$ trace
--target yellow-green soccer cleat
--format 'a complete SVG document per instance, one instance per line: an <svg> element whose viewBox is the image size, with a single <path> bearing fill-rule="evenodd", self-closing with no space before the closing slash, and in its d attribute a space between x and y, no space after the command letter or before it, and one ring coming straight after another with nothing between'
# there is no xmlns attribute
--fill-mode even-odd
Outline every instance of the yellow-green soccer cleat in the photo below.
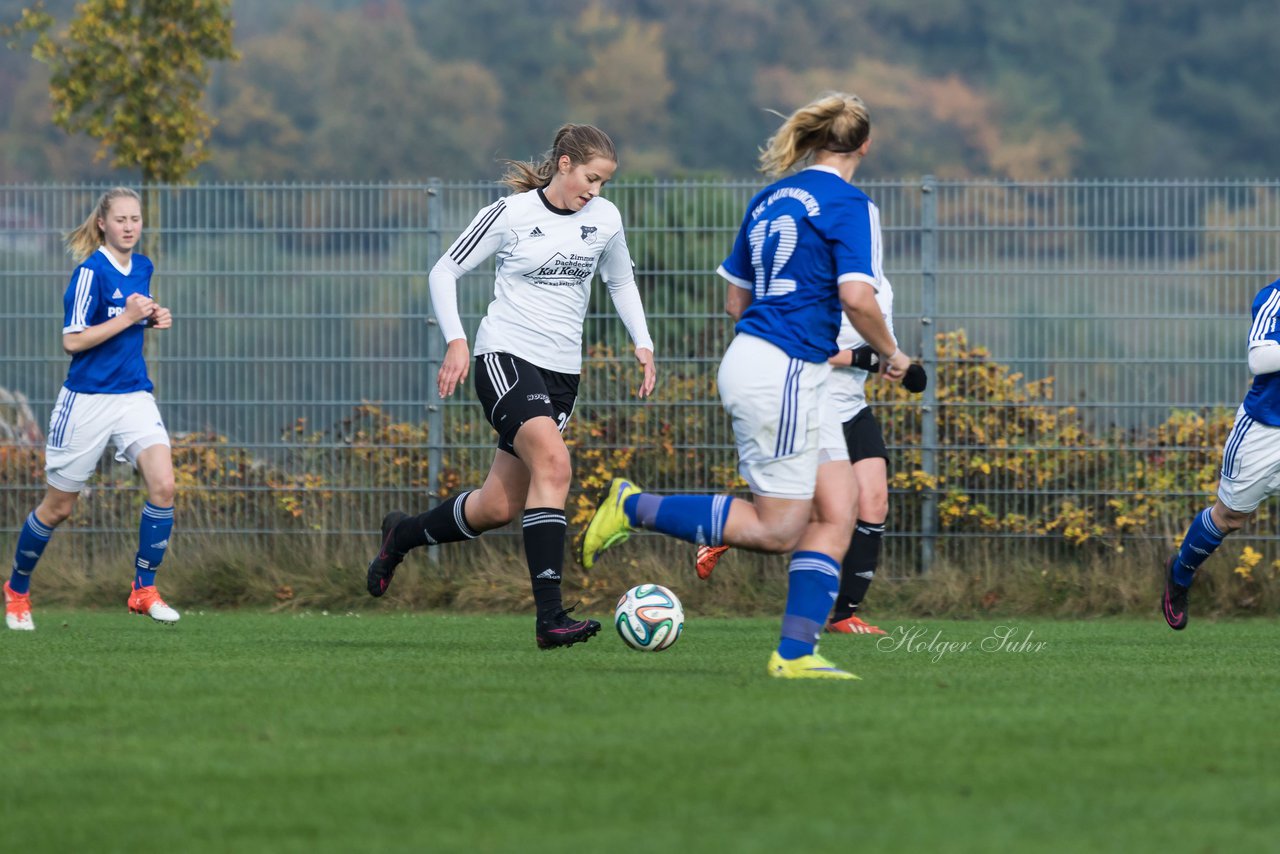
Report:
<svg viewBox="0 0 1280 854"><path fill-rule="evenodd" d="M590 569L599 555L607 549L626 540L632 529L623 509L623 501L631 495L641 493L641 489L630 482L620 478L614 478L610 484L609 490L587 526L583 541L582 563L585 568Z"/></svg>
<svg viewBox="0 0 1280 854"><path fill-rule="evenodd" d="M857 675L837 668L834 664L816 653L793 660L783 659L776 650L769 661L768 672L771 677L790 679L819 679L860 680Z"/></svg>

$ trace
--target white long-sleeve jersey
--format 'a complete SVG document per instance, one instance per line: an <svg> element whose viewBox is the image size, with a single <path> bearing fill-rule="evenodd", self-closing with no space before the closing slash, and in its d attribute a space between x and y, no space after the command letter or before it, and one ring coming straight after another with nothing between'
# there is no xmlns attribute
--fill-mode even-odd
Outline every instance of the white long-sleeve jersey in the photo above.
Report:
<svg viewBox="0 0 1280 854"><path fill-rule="evenodd" d="M588 305L592 280L597 269L607 286L616 309L637 348L653 349L619 212L610 201L597 196L577 212L552 207L539 189L506 197L483 209L432 268L429 281L433 306L446 342L466 337L457 308L457 279L496 253L495 293L477 332L474 353L506 352L551 371L573 374L581 373L583 324Z"/></svg>

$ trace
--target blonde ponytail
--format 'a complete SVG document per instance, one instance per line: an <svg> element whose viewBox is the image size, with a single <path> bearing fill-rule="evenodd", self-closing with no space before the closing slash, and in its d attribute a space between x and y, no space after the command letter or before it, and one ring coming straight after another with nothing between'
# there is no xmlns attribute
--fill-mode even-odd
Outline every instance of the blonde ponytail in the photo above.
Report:
<svg viewBox="0 0 1280 854"><path fill-rule="evenodd" d="M858 150L869 137L870 119L866 105L855 95L831 91L792 113L761 150L759 170L769 176L778 176L790 170L795 164L816 151L852 152Z"/></svg>

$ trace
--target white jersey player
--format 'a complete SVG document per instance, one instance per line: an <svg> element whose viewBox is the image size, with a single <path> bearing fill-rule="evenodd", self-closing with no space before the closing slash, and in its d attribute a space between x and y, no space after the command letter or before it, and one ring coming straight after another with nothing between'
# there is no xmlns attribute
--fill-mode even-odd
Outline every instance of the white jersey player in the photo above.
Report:
<svg viewBox="0 0 1280 854"><path fill-rule="evenodd" d="M413 518L396 510L382 519L382 547L368 568L367 585L372 596L383 595L406 551L419 546L469 539L522 515L523 536L536 609L535 639L540 648L549 649L584 642L600 630L598 621L572 619L563 605L560 588L567 528L564 510L572 473L568 450L562 435L574 408L582 363L582 333L593 279L598 270L633 341L643 375L637 395L647 397L656 382L652 345L618 208L598 194L618 167L614 144L601 130L587 125L565 125L557 134L552 149L539 164L513 162L504 181L518 192L483 209L430 271L430 288L434 310L449 347L437 378L440 395L448 398L471 371L471 356L457 306L457 279L496 255L495 292L477 333L475 345L475 388L486 418L497 433L497 450L485 483Z"/></svg>

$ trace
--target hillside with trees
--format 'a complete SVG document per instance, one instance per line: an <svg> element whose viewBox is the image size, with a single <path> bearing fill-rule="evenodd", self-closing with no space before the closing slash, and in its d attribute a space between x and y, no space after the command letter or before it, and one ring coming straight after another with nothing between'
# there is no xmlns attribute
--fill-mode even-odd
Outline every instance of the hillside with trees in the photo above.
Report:
<svg viewBox="0 0 1280 854"><path fill-rule="evenodd" d="M496 159L535 156L561 121L598 122L620 142L624 174L747 176L753 170L756 148L778 121L769 110L786 111L824 88L857 91L872 108L876 149L865 170L869 177L986 177L1021 180L1081 177L1271 177L1280 173L1280 112L1269 86L1280 76L1280 57L1264 40L1280 26L1280 6L1228 0L1209 5L1191 0L1027 0L1014 4L992 0L597 0L434 0L426 4L399 0L259 0L232 5L238 61L216 63L204 106L216 122L198 181L489 179L497 173ZM54 128L48 94L49 74L20 43L0 53L0 182L100 180L114 173L90 142ZM48 0L44 5L64 29L75 8L73 0ZM31 0L0 0L0 22L14 22Z"/></svg>

